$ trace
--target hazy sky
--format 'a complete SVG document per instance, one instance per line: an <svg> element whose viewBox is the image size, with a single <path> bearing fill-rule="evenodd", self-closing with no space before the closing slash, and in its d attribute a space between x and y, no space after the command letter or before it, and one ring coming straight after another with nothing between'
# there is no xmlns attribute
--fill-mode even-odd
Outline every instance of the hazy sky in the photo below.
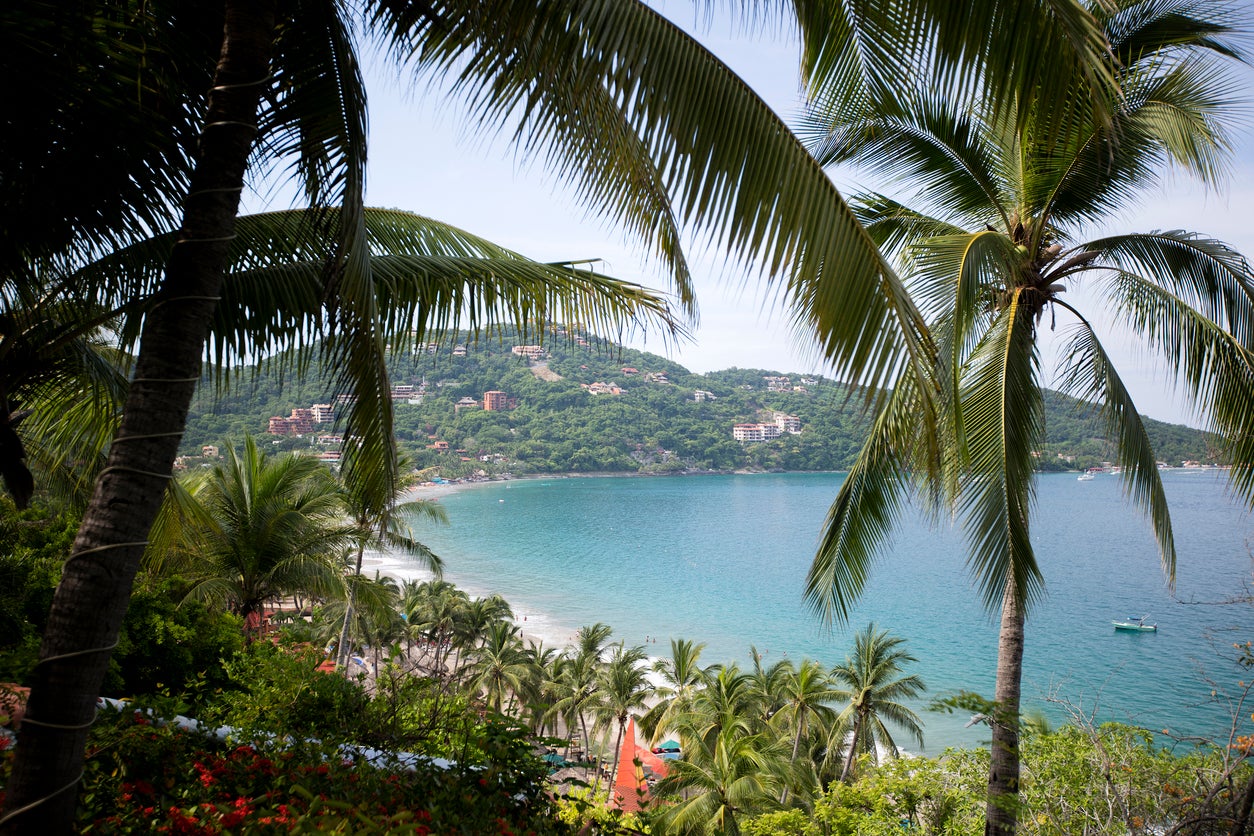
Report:
<svg viewBox="0 0 1254 836"><path fill-rule="evenodd" d="M651 265L643 248L575 202L572 189L544 170L542 161L524 162L508 142L470 125L456 101L422 87L415 93L404 92L394 69L367 67L370 102L370 164L366 195L369 205L407 209L451 224L541 261L601 258L603 272L655 288L666 288L665 276ZM701 315L693 341L669 348L657 337L634 341L635 346L661 353L699 373L736 366L803 372L824 370L812 362L813 351L791 336L787 314L757 279L725 271L718 255L689 251ZM1243 253L1254 253L1254 184L1254 135L1247 121L1241 130L1235 175L1226 193L1206 195L1184 178L1176 178L1162 194L1148 197L1134 214L1112 220L1111 231L1187 228L1221 238ZM797 47L780 31L746 35L725 22L695 29L701 42L738 72L791 125L800 106ZM1129 341L1111 334L1106 346L1115 356L1141 411L1157 419L1195 423L1172 397L1165 379ZM682 26L693 29L694 14L686 2L658 3L660 10Z"/></svg>

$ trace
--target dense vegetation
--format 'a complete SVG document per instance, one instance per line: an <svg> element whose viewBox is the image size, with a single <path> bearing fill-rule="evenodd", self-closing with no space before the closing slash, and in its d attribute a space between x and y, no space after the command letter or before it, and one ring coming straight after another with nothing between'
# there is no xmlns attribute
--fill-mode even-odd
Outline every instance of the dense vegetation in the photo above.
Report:
<svg viewBox="0 0 1254 836"><path fill-rule="evenodd" d="M643 649L616 642L608 624L586 625L573 646L557 649L524 640L503 598L474 599L442 580L400 585L386 578L360 580L347 670L326 671L342 626L352 570L341 563L344 585L312 602L293 579L286 591L301 597L310 615L272 615L271 641L250 641L236 601L200 603L183 577L153 565L142 575L106 685L106 694L129 698L124 710L105 709L92 729L78 827L94 833L350 832L405 833L743 833L758 836L871 836L901 832L977 834L982 826L987 749L948 751L936 758L885 759L877 755L916 741L915 715L896 701L922 693L905 640L873 626L858 633L845 661L829 669L808 660L763 665L707 664L696 641L677 640L650 669ZM1024 723L1023 833L1032 834L1236 833L1254 781L1247 759L1254 746L1241 721L1230 745L1176 741L1124 725L1094 728L1081 718L1054 731L1037 718ZM74 520L41 505L19 514L5 502L0 529L4 573L24 579L0 599L0 673L19 682L29 677L46 600L58 577ZM639 813L623 813L610 803L618 758L627 719L633 717L646 740L677 739L684 755L648 786L648 802ZM162 721L191 716L208 728L231 728L225 740ZM0 754L0 788L7 782L13 752ZM1249 645L1235 649L1243 669L1254 664Z"/></svg>
<svg viewBox="0 0 1254 836"><path fill-rule="evenodd" d="M462 333L443 342L438 349L391 356L389 364L392 382L426 389L419 404L396 401L396 438L401 448L419 467L438 467L447 478L482 470L488 473L615 472L665 473L753 468L798 471L846 470L852 463L868 429L861 402L839 384L818 375L736 368L700 375L657 355L609 344L579 346L564 334L545 342L546 358L535 362L512 354L513 335L469 341ZM205 386L193 407L182 452L195 455L203 445L265 433L268 418L335 399L326 377L313 373L298 380L256 369L238 369L239 391L218 396ZM1099 418L1074 399L1050 391L1046 400L1047 442L1040 448L1039 469L1056 470L1095 466L1111 458L1112 447ZM1183 461L1216 461L1209 436L1201 431L1146 419L1158 460L1177 466ZM770 421L776 412L799 417L803 432L764 442L742 443L732 439L734 423ZM513 406L505 411L483 411L484 392L503 391ZM584 387L598 382L617 385L622 394L592 394ZM788 391L771 391L767 377L788 378ZM458 410L457 401L472 398L478 406ZM452 354L456 345L466 346L465 357ZM308 446L312 438L303 438L287 446ZM432 450L436 441L447 444L448 450Z"/></svg>

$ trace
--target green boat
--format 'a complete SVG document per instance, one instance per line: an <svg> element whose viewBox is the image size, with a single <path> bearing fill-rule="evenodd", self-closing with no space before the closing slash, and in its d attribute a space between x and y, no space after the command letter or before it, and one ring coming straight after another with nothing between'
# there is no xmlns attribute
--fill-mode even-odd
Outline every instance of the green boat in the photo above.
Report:
<svg viewBox="0 0 1254 836"><path fill-rule="evenodd" d="M1157 624L1145 624L1143 619L1139 619L1134 621L1112 621L1115 631L1153 632L1157 631Z"/></svg>

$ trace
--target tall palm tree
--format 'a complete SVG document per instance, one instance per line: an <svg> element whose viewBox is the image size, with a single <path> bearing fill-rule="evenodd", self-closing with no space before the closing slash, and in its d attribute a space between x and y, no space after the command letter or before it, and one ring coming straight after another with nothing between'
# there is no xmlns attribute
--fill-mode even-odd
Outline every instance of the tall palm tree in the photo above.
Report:
<svg viewBox="0 0 1254 836"><path fill-rule="evenodd" d="M523 647L518 627L502 619L492 623L487 629L482 645L474 650L466 668L467 687L472 695L482 694L492 709L497 712L508 711L514 702L520 698L534 673L534 662Z"/></svg>
<svg viewBox="0 0 1254 836"><path fill-rule="evenodd" d="M343 522L343 506L331 473L314 458L289 454L267 457L249 436L242 451L228 450L225 461L207 472L194 474L170 493L171 501L155 525L148 560L152 570L181 576L190 584L186 597L216 604L241 615L251 633L260 632L264 603L295 592L324 597L344 594L338 556L351 545L358 532Z"/></svg>
<svg viewBox="0 0 1254 836"><path fill-rule="evenodd" d="M451 676L447 668L448 657L452 650L454 638L462 612L470 603L469 596L450 582L433 578L409 589L402 603L407 621L421 630L431 652L432 666L437 676L447 681Z"/></svg>
<svg viewBox="0 0 1254 836"><path fill-rule="evenodd" d="M657 743L667 734L673 732L676 718L691 708L691 702L697 690L704 686L707 670L699 665L700 654L706 645L687 640L671 638L671 658L660 658L654 663L653 670L662 677L663 684L655 689L654 695L656 699L653 705L640 719L640 725L643 732L652 743Z"/></svg>
<svg viewBox="0 0 1254 836"><path fill-rule="evenodd" d="M653 689L647 675L646 654L642 647L627 647L621 642L615 645L601 672L600 679L598 712L607 726L615 727L617 733L613 750L615 760L607 785L613 789L618 772L624 765L618 761L628 720L632 712L645 708Z"/></svg>
<svg viewBox="0 0 1254 836"><path fill-rule="evenodd" d="M417 559L430 571L438 575L442 570L442 562L430 549L416 539L411 528L419 518L434 522L447 523L447 516L442 507L432 501L424 500L396 501L413 483L412 473L409 478L403 478L397 483L398 494L382 505L375 503L372 497L354 489L355 483L344 484L345 502L362 535L357 545L354 576L360 576L364 552L367 546L391 548ZM338 648L339 665L346 667L348 660L349 629L355 598L355 587L350 586Z"/></svg>
<svg viewBox="0 0 1254 836"><path fill-rule="evenodd" d="M779 731L785 739L792 738L790 764L795 766L803 743L807 741L815 731L829 728L838 717L831 704L840 700L843 695L819 662L804 659L799 666L788 665L777 681L780 709L770 717L770 724ZM781 791L780 804L787 801L787 786Z"/></svg>
<svg viewBox="0 0 1254 836"><path fill-rule="evenodd" d="M387 326L412 327L381 319L361 213L366 147L365 99L352 36L354 26L387 47L392 60L455 76L476 117L494 128L513 119L525 148L550 152L561 174L576 179L589 203L656 247L686 308L696 310L679 237L682 225L716 234L730 255L761 267L795 304L798 327L819 334L823 353L841 375L873 387L884 380L901 346L918 358L920 318L834 188L776 116L729 70L643 2L581 1L572 6L510 0L460 0L435 5L363 0L352 23L345 5L325 0L229 0L201 11L123 0L88 1L52 15L46 2L6 3L0 28L16 45L12 77L28 77L26 60L49 71L26 91L38 132L0 131L22 139L1 158L27 196L74 194L65 222L42 225L14 216L0 258L5 280L25 281L32 258L66 258L113 244L139 230L180 230L154 307L144 319L141 346L121 423L54 602L45 636L6 809L27 812L60 795L53 831L67 830L89 720L150 527L166 487L203 357L203 337L218 305L241 192L251 160L293 173L311 207L342 207L322 227L336 246L327 263L325 290L334 328L325 353L356 397L345 433L360 436L363 452L354 476L390 497L396 473L383 355ZM1098 52L1078 4L1038 1L1023 11L992 0L975 5L974 14L954 14L943 0L898 0L907 14L871 14L858 5L833 22L826 1L796 3L806 39L805 64L817 77L886 83L876 58L885 54L928 55L949 76L991 54L1007 72L970 88L995 91L1027 67L1091 64ZM117 197L91 177L65 190L38 179L55 153L97 169L101 139L75 118L85 109L100 116L88 125L134 128L137 151L123 154L113 170ZM1008 23L1060 19L1070 25L1030 28L1052 48L1032 50ZM100 97L103 108L48 107L48 103L86 102L105 88L128 93ZM427 300L420 331L433 311L448 311L444 300ZM174 65L173 73L151 68L150 55ZM76 49L62 49L67 29Z"/></svg>
<svg viewBox="0 0 1254 836"><path fill-rule="evenodd" d="M666 833L689 834L739 834L741 817L767 812L778 806L775 797L788 780L786 750L775 736L764 733L751 734L742 729L730 726L686 749L683 759L668 763L668 775L657 783L653 793L669 802L659 808L658 822Z"/></svg>
<svg viewBox="0 0 1254 836"><path fill-rule="evenodd" d="M857 757L861 755L876 757L877 747L882 747L894 758L899 752L885 720L898 726L914 737L919 746L923 745L922 725L917 715L899 701L919 697L925 689L922 679L916 674L902 675L902 667L917 660L902 648L904 639L890 635L887 630L877 631L873 622L856 635L854 651L843 663L833 667L830 674L837 687L832 691L835 698L848 703L836 718L830 749L834 750L848 737L845 761L839 779L847 782L853 775Z"/></svg>
<svg viewBox="0 0 1254 836"><path fill-rule="evenodd" d="M595 707L599 684L598 676L600 663L596 656L582 653L561 654L555 661L547 688L553 698L549 711L551 716L562 720L572 739L577 732L584 752L591 755L591 738L586 717ZM572 746L567 745L568 756Z"/></svg>
<svg viewBox="0 0 1254 836"><path fill-rule="evenodd" d="M927 316L936 347L936 385L948 406L932 414L924 387L905 377L879 409L869 437L829 513L826 531L806 582L809 602L827 618L843 618L863 586L871 561L903 510L906 489L961 517L970 543L969 564L988 607L1001 612L987 827L991 834L1015 830L1018 775L1018 721L1025 617L1044 586L1029 533L1033 501L1033 453L1046 436L1041 414L1041 324L1068 323L1058 378L1064 391L1079 398L1106 419L1129 496L1151 520L1168 581L1174 578L1175 552L1168 511L1152 448L1132 401L1091 321L1064 291L1082 285L1174 370L1180 387L1230 446L1235 487L1248 500L1254 479L1249 422L1254 414L1254 281L1245 258L1215 240L1180 230L1086 238L1087 227L1130 205L1170 165L1212 184L1220 181L1229 144L1228 119L1233 90L1221 61L1236 54L1229 42L1233 9L1223 4L1122 2L1098 13L1110 43L1110 69L1121 95L1074 80L1056 93L1111 116L1074 118L1060 131L1036 110L1044 105L1036 88L1011 88L1012 108L955 108L941 89L903 90L881 109L834 109L814 115L815 150L824 163L851 162L914 184L913 207L876 192L854 198L869 233L904 266L909 286Z"/></svg>

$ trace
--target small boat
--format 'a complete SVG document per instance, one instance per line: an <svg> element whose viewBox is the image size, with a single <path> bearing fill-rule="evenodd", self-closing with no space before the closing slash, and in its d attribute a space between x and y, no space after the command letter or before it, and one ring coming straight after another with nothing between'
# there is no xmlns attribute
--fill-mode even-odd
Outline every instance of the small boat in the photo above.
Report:
<svg viewBox="0 0 1254 836"><path fill-rule="evenodd" d="M1144 624L1144 618L1141 618L1128 621L1112 621L1115 631L1150 632L1157 632L1157 624Z"/></svg>
<svg viewBox="0 0 1254 836"><path fill-rule="evenodd" d="M1077 481L1090 481L1095 479L1095 474L1091 472L1084 472L1077 477Z"/></svg>

